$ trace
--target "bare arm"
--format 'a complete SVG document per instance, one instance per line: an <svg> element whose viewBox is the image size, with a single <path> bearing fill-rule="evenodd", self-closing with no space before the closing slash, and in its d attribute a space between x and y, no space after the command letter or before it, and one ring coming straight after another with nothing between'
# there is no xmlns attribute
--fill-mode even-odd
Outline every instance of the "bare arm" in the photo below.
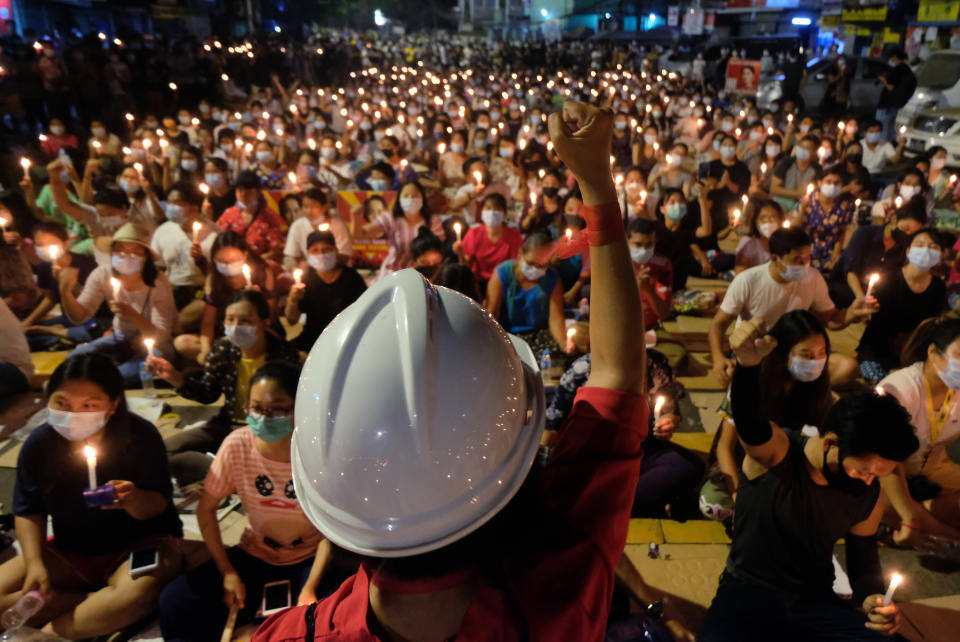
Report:
<svg viewBox="0 0 960 642"><path fill-rule="evenodd" d="M221 500L205 492L200 498L196 512L199 527L204 541L217 567L222 575L236 572L227 556L216 514L216 510Z"/></svg>
<svg viewBox="0 0 960 642"><path fill-rule="evenodd" d="M94 222L90 212L74 203L70 199L65 185L61 179L60 174L62 167L60 160L52 162L48 167L49 175L49 181L54 202L58 209L65 214L73 218L82 224L89 226Z"/></svg>
<svg viewBox="0 0 960 642"><path fill-rule="evenodd" d="M488 282L487 295L485 303L485 307L489 313L496 319L500 320L500 315L503 299L503 286L497 271L495 270Z"/></svg>

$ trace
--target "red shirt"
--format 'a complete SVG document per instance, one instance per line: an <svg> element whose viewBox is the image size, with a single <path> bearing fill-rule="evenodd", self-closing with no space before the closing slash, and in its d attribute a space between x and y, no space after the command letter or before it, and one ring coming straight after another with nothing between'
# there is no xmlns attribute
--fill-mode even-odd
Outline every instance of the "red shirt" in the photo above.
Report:
<svg viewBox="0 0 960 642"><path fill-rule="evenodd" d="M59 137L48 133L46 140L41 143L42 148L47 158L52 160L57 157L60 149L64 147L70 147L77 148L79 144L76 136L71 134L65 134Z"/></svg>
<svg viewBox="0 0 960 642"><path fill-rule="evenodd" d="M504 225L502 237L494 243L489 239L486 226L482 225L468 230L463 240L463 247L466 254L474 257L473 271L479 279L486 280L490 279L497 266L505 261L516 258L523 243L523 238L519 231Z"/></svg>
<svg viewBox="0 0 960 642"><path fill-rule="evenodd" d="M242 235L250 248L257 254L263 254L274 248L283 246L287 227L286 222L276 213L261 204L259 212L249 224L244 220L242 210L236 205L227 208L216 222L223 231L230 230Z"/></svg>
<svg viewBox="0 0 960 642"><path fill-rule="evenodd" d="M579 390L571 413L560 432L560 438L542 475L543 501L550 523L546 526L555 544L503 561L503 574L509 586L505 590L482 583L463 620L456 642L514 642L522 639L594 641L603 639L613 591L615 567L623 551L642 455L641 445L647 435L648 406L645 399L623 391L586 387ZM379 640L367 626L369 578L363 567L334 593L319 603L315 615L316 640L340 640L352 642L375 642ZM267 620L252 638L252 642L292 642L306 640L305 606L292 608Z"/></svg>
<svg viewBox="0 0 960 642"><path fill-rule="evenodd" d="M658 298L670 302L672 295L672 281L673 267L669 260L662 255L656 254L643 266L634 265L635 272L640 267L647 267L650 271L650 277L653 282L653 286ZM651 305L643 305L644 326L650 330L660 320L655 307Z"/></svg>

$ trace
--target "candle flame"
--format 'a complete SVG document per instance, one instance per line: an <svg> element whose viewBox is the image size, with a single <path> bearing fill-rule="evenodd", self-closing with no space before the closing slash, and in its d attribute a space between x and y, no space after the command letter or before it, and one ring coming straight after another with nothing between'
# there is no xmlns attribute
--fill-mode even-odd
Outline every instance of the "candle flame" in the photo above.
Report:
<svg viewBox="0 0 960 642"><path fill-rule="evenodd" d="M869 278L868 287L871 287L875 285L878 280L879 280L880 276L878 273L873 273Z"/></svg>
<svg viewBox="0 0 960 642"><path fill-rule="evenodd" d="M294 278L297 283L300 283L302 277L303 271L302 269L298 268L294 270L293 274Z"/></svg>
<svg viewBox="0 0 960 642"><path fill-rule="evenodd" d="M654 410L655 414L659 414L661 411L666 401L665 397L661 395L657 397Z"/></svg>
<svg viewBox="0 0 960 642"><path fill-rule="evenodd" d="M89 445L84 445L83 451L85 458L89 460L91 459L95 459L97 454L95 448Z"/></svg>
<svg viewBox="0 0 960 642"><path fill-rule="evenodd" d="M482 179L483 177L482 172L478 171L474 171L473 175L477 183L478 184L482 184Z"/></svg>
<svg viewBox="0 0 960 642"><path fill-rule="evenodd" d="M330 224L325 222L318 225L318 231L323 232L327 232L330 228Z"/></svg>
<svg viewBox="0 0 960 642"><path fill-rule="evenodd" d="M248 264L244 264L242 267L242 272L244 276L248 279L250 278L251 274L251 270Z"/></svg>
<svg viewBox="0 0 960 642"><path fill-rule="evenodd" d="M875 389L875 393L879 396L883 396L885 395L885 391L882 387L878 385Z"/></svg>
<svg viewBox="0 0 960 642"><path fill-rule="evenodd" d="M903 576L898 573L893 573L890 581L890 585L895 589L897 587L901 584L903 580Z"/></svg>
<svg viewBox="0 0 960 642"><path fill-rule="evenodd" d="M570 339L576 334L576 327L570 327L567 331L567 338Z"/></svg>
<svg viewBox="0 0 960 642"><path fill-rule="evenodd" d="M155 339L151 338L144 338L143 341L149 353L153 348L155 343Z"/></svg>
<svg viewBox="0 0 960 642"><path fill-rule="evenodd" d="M292 171L288 173L288 179L292 184L296 184L297 182L297 178L296 173Z"/></svg>
<svg viewBox="0 0 960 642"><path fill-rule="evenodd" d="M205 196L209 194L210 189L208 185L205 183L200 183L199 188L199 189Z"/></svg>
<svg viewBox="0 0 960 642"><path fill-rule="evenodd" d="M20 158L20 164L23 169L26 170L31 166L31 160L25 157Z"/></svg>
<svg viewBox="0 0 960 642"><path fill-rule="evenodd" d="M195 221L192 226L193 231L195 232L199 232L202 228L202 223L198 221Z"/></svg>

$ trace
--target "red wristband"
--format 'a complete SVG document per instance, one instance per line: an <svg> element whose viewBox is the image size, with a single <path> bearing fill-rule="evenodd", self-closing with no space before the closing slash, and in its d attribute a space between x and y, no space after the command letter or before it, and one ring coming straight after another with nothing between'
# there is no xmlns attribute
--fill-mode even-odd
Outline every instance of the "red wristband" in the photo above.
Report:
<svg viewBox="0 0 960 642"><path fill-rule="evenodd" d="M590 246L603 246L619 240L625 236L623 220L619 204L615 201L596 206L582 206L579 210L579 215L585 219L587 226L587 239Z"/></svg>

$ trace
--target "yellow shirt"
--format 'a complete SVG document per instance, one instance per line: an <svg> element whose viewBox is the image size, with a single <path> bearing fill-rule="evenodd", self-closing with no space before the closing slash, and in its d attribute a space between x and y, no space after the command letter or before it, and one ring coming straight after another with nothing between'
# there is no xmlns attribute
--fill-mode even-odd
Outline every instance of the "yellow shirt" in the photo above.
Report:
<svg viewBox="0 0 960 642"><path fill-rule="evenodd" d="M257 369L265 363L266 359L266 355L264 355L253 359L241 358L237 366L236 401L236 405L234 411L234 419L245 423L247 414L245 408L248 399L250 387L250 380Z"/></svg>

